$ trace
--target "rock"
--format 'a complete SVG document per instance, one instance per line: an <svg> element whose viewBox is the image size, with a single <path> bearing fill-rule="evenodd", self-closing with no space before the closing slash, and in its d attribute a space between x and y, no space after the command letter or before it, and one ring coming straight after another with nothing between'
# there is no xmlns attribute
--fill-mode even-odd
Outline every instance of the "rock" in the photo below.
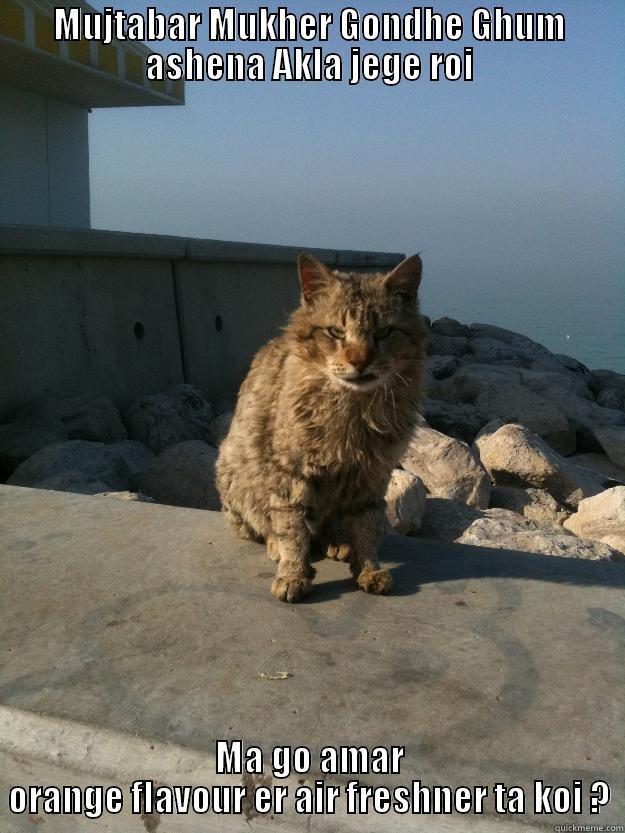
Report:
<svg viewBox="0 0 625 833"><path fill-rule="evenodd" d="M482 427L490 421L489 415L483 413L475 406L467 404L453 404L432 399L427 399L423 401L422 412L431 427L442 433L465 442L471 444Z"/></svg>
<svg viewBox="0 0 625 833"><path fill-rule="evenodd" d="M518 367L529 367L531 363L531 359L504 342L485 336L474 337L471 343L470 352L471 354L470 359L472 363L480 363L484 364L499 363L505 363L514 365Z"/></svg>
<svg viewBox="0 0 625 833"><path fill-rule="evenodd" d="M234 414L233 411L228 411L218 415L215 419L211 421L209 428L211 437L211 444L217 448L221 442L227 435L230 429Z"/></svg>
<svg viewBox="0 0 625 833"><path fill-rule="evenodd" d="M616 389L625 394L625 375L616 372L611 370L603 369L593 370L590 373L589 386L597 396L605 388Z"/></svg>
<svg viewBox="0 0 625 833"><path fill-rule="evenodd" d="M447 336L430 333L427 339L427 355L433 355L456 356L462 356L468 352L469 346L469 339L463 336Z"/></svg>
<svg viewBox="0 0 625 833"><path fill-rule="evenodd" d="M577 538L569 534L560 527L555 526L549 528L517 515L513 517L491 517L485 512L484 516L476 520L456 541L457 543L501 549L591 560L620 560L619 552L605 543Z"/></svg>
<svg viewBox="0 0 625 833"><path fill-rule="evenodd" d="M517 357L524 360L524 365L539 368L548 368L557 369L560 364L549 350L531 339L518 333L488 324L474 323L469 326L473 336L472 342L474 345L477 338L487 338L502 342L515 352Z"/></svg>
<svg viewBox="0 0 625 833"><path fill-rule="evenodd" d="M460 364L458 357L452 356L436 356L428 356L426 368L426 372L433 378L438 380L447 378L453 374Z"/></svg>
<svg viewBox="0 0 625 833"><path fill-rule="evenodd" d="M88 394L75 397L49 398L33 402L17 411L16 417L20 419L33 418L46 422L56 422L60 420L67 428L66 437L71 440L82 440L109 443L125 440L127 435L118 410L110 398L98 395Z"/></svg>
<svg viewBox="0 0 625 833"><path fill-rule="evenodd" d="M418 531L418 537L430 538L452 542L459 538L472 523L483 515L479 510L460 501L427 496L425 508L420 527Z"/></svg>
<svg viewBox="0 0 625 833"><path fill-rule="evenodd" d="M594 401L593 395L584 378L578 374L539 369L523 369L519 371L522 384L533 391L548 397L554 388L558 388L590 401Z"/></svg>
<svg viewBox="0 0 625 833"><path fill-rule="evenodd" d="M137 486L140 478L145 470L151 463L155 457L154 453L143 444L135 440L127 440L109 446L109 454L120 460L125 470L126 479L133 491Z"/></svg>
<svg viewBox="0 0 625 833"><path fill-rule="evenodd" d="M217 415L221 415L227 412L233 412L235 408L236 404L236 400L226 397L219 397L216 402L214 407Z"/></svg>
<svg viewBox="0 0 625 833"><path fill-rule="evenodd" d="M160 503L193 508L217 510L221 507L215 483L215 465L218 454L217 450L206 443L198 440L189 440L169 447L158 456L145 471L140 481L140 491Z"/></svg>
<svg viewBox="0 0 625 833"><path fill-rule="evenodd" d="M437 497L445 497L462 501L474 506L486 508L489 504L490 490L490 479L473 450L463 442L445 435L426 426L415 426L409 445L400 465L406 470L420 477L429 493Z"/></svg>
<svg viewBox="0 0 625 833"><path fill-rule="evenodd" d="M88 475L84 474L78 470L70 470L52 476L33 484L33 488L67 492L88 495L94 495L108 489L108 485L100 480L94 480Z"/></svg>
<svg viewBox="0 0 625 833"><path fill-rule="evenodd" d="M531 431L541 437L554 449L565 455L571 453L575 450L576 436L567 417L560 407L556 405L547 398L513 382L509 382L499 385L491 384L488 390L482 388L474 404L483 411L490 409L491 415L510 421L520 422Z"/></svg>
<svg viewBox="0 0 625 833"><path fill-rule="evenodd" d="M452 337L461 337L468 338L471 334L470 328L454 319L446 317L443 317L436 320L431 323L431 332L437 335Z"/></svg>
<svg viewBox="0 0 625 833"><path fill-rule="evenodd" d="M124 414L124 419L130 437L140 441L154 452L158 453L175 444L189 440L200 440L208 443L212 440L210 424L215 417L214 410L196 387L186 384L173 387L167 392L143 396L136 400Z"/></svg>
<svg viewBox="0 0 625 833"><path fill-rule="evenodd" d="M420 478L409 472L396 468L392 473L385 497L387 518L392 529L401 534L410 534L419 529L425 508L426 496L425 488Z"/></svg>
<svg viewBox="0 0 625 833"><path fill-rule="evenodd" d="M122 491L112 492L107 491L103 492L99 492L94 496L112 498L125 501L150 502L154 502L153 498L140 493L129 491Z"/></svg>
<svg viewBox="0 0 625 833"><path fill-rule="evenodd" d="M508 365L498 365L476 364L468 362L459 367L452 376L441 380L433 381L429 391L432 398L441 399L455 405L458 401L468 404L473 404L483 386L512 382L521 383L520 370Z"/></svg>
<svg viewBox="0 0 625 833"><path fill-rule="evenodd" d="M482 511L453 500L428 497L424 516L417 537L430 538L477 546L510 550L513 557L515 551L539 553L549 555L596 560L622 560L619 551L605 543L577 538L559 525L548 523L538 523L506 509L494 508Z"/></svg>
<svg viewBox="0 0 625 833"><path fill-rule="evenodd" d="M518 422L547 441L551 446L561 453L568 454L575 450L576 433L560 406L545 396L530 390L521 383L521 370L510 366L476 365L461 366L450 378L429 385L428 393L431 398L440 399L453 403L470 404L491 420L499 418L509 422Z"/></svg>
<svg viewBox="0 0 625 833"><path fill-rule="evenodd" d="M552 449L539 437L520 424L504 424L500 420L485 426L474 442L482 463L490 474L495 484L545 489L560 502L571 508L576 508L580 500L598 493L606 487L606 479L589 470L572 464Z"/></svg>
<svg viewBox="0 0 625 833"><path fill-rule="evenodd" d="M611 462L605 454L591 453L581 453L567 458L569 462L590 469L602 477L606 478L609 487L617 485L621 485L625 484L625 468L620 467Z"/></svg>
<svg viewBox="0 0 625 833"><path fill-rule="evenodd" d="M578 451L600 451L601 448L596 439L596 428L612 426L625 426L625 414L619 411L605 408L600 406L595 402L582 398L574 393L559 386L555 386L545 390L543 395L564 414L576 433L576 446Z"/></svg>
<svg viewBox="0 0 625 833"><path fill-rule="evenodd" d="M9 485L28 486L36 486L40 484L53 482L57 484L53 488L62 490L63 479L52 481L51 478L61 476L77 478L79 473L83 485L93 481L100 481L110 490L122 490L128 488L126 470L119 467L119 461L112 458L105 444L80 440L68 440L47 446L36 453L18 467L8 481Z"/></svg>
<svg viewBox="0 0 625 833"><path fill-rule="evenodd" d="M553 354L553 358L567 370L587 377L590 373L589 369L583 364L574 358L564 354Z"/></svg>
<svg viewBox="0 0 625 833"><path fill-rule="evenodd" d="M60 490L85 491L94 481L99 484L96 491L121 491L133 488L144 466L153 458L152 454L138 443L129 441L109 445L81 440L69 440L49 445L37 452L19 466L7 481L10 485L29 486Z"/></svg>
<svg viewBox="0 0 625 833"><path fill-rule="evenodd" d="M625 427L611 427L607 428L597 428L594 433L601 446L612 463L621 468L625 468Z"/></svg>
<svg viewBox="0 0 625 833"><path fill-rule="evenodd" d="M33 418L0 425L0 480L4 481L17 467L21 463L46 446L67 438L67 430L64 424L59 420L41 420Z"/></svg>
<svg viewBox="0 0 625 833"><path fill-rule="evenodd" d="M616 388L611 388L607 387L602 389L596 397L597 404L605 408L616 410L625 411L625 391L622 391Z"/></svg>
<svg viewBox="0 0 625 833"><path fill-rule="evenodd" d="M625 554L625 486L617 486L593 497L581 501L578 507L578 511L567 520L564 525L569 530L580 537L594 539L605 543Z"/></svg>
<svg viewBox="0 0 625 833"><path fill-rule="evenodd" d="M523 516L537 523L557 524L561 525L571 514L545 490L533 488L524 489L510 486L493 486L491 492L490 508L500 508L508 510Z"/></svg>

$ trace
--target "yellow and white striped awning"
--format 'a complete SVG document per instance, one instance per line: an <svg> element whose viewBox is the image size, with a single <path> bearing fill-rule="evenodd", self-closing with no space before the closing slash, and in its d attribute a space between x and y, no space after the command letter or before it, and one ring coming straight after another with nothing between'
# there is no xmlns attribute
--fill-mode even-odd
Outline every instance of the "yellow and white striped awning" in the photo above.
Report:
<svg viewBox="0 0 625 833"><path fill-rule="evenodd" d="M67 3L50 0L0 0L0 84L29 90L87 107L108 107L178 104L184 103L184 81L148 81L145 75L145 60L150 51L142 44L115 41L107 45L87 40L60 42L54 39L54 6L80 5L86 11L95 12L93 8L85 3Z"/></svg>

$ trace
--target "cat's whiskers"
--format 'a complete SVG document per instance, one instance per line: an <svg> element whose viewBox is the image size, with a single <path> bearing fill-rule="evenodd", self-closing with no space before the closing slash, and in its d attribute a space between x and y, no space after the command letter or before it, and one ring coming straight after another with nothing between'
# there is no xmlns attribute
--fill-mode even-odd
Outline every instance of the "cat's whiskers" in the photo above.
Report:
<svg viewBox="0 0 625 833"><path fill-rule="evenodd" d="M394 418L394 423L395 427L399 427L398 419L397 415L396 404L394 394L392 387L389 386L389 389L391 396L393 406ZM386 382L385 384L385 389L386 387Z"/></svg>
<svg viewBox="0 0 625 833"><path fill-rule="evenodd" d="M395 371L394 376L396 376L406 387L410 387L410 383L409 380L398 371Z"/></svg>

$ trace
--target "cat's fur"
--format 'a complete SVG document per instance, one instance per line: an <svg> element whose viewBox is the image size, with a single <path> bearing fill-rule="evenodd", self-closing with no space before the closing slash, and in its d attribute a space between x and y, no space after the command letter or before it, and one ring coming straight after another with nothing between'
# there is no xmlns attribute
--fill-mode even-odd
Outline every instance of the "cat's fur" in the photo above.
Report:
<svg viewBox="0 0 625 833"><path fill-rule="evenodd" d="M425 352L425 333L416 298L421 275L421 261L417 255L404 261L389 274L350 274L330 271L308 253L298 257L302 299L282 335L269 342L257 354L240 390L231 430L221 446L217 467L217 481L223 508L234 530L242 537L266 541L269 556L279 564L271 592L282 601L295 602L310 589L315 570L310 565L311 549L348 562L359 587L375 594L390 590L391 576L379 567L376 552L384 526L384 498L391 471L402 455L417 417Z"/></svg>

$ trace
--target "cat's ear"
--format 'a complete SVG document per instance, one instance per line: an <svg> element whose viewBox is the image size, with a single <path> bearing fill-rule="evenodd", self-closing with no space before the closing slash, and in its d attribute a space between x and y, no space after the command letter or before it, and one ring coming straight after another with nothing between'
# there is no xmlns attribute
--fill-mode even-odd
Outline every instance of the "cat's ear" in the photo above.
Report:
<svg viewBox="0 0 625 833"><path fill-rule="evenodd" d="M389 291L406 297L407 300L415 300L421 279L422 269L422 262L419 254L407 258L400 263L386 278L386 285Z"/></svg>
<svg viewBox="0 0 625 833"><path fill-rule="evenodd" d="M319 295L323 294L336 279L325 266L309 253L303 251L298 257L298 266L300 282L302 290L302 296L305 303L312 304Z"/></svg>

